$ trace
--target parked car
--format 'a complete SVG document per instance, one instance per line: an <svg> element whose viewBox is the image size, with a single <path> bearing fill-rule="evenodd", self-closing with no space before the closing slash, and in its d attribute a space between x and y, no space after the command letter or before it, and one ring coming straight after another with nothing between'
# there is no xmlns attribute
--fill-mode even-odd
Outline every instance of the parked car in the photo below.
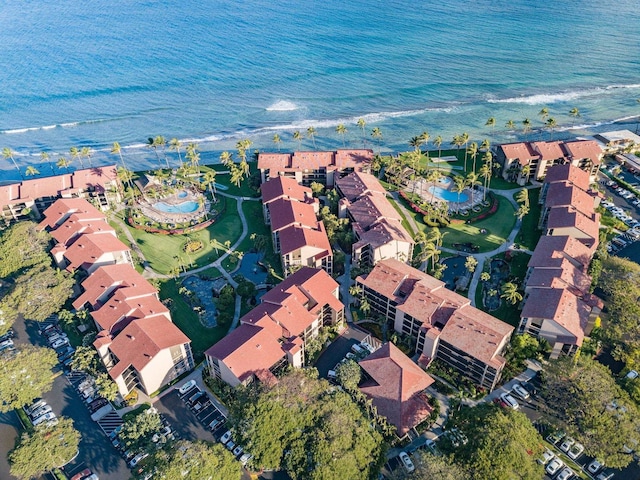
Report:
<svg viewBox="0 0 640 480"><path fill-rule="evenodd" d="M604 464L599 461L600 460L595 459L588 465L587 469L589 473L594 474L596 473L604 467Z"/></svg>
<svg viewBox="0 0 640 480"><path fill-rule="evenodd" d="M537 389L532 383L528 382L522 382L521 385L530 395L536 395L537 393Z"/></svg>
<svg viewBox="0 0 640 480"><path fill-rule="evenodd" d="M178 390L179 394L182 395L186 394L187 392L196 386L196 381L197 380L193 379L183 384Z"/></svg>
<svg viewBox="0 0 640 480"><path fill-rule="evenodd" d="M243 447L242 447L238 445L238 446L235 447L232 452L235 457L238 457L243 451Z"/></svg>
<svg viewBox="0 0 640 480"><path fill-rule="evenodd" d="M104 406L108 404L108 400L104 398L101 397L96 399L89 403L88 407L92 414L98 410Z"/></svg>
<svg viewBox="0 0 640 480"><path fill-rule="evenodd" d="M375 351L375 350L369 343L365 342L361 342L361 344L360 345L370 353L374 353Z"/></svg>
<svg viewBox="0 0 640 480"><path fill-rule="evenodd" d="M148 453L144 452L146 453L141 453L137 454L134 458L129 461L129 466L130 468L134 468L138 463L148 456Z"/></svg>
<svg viewBox="0 0 640 480"><path fill-rule="evenodd" d="M337 374L335 370L329 370L327 374L328 379L333 380L334 380L337 378Z"/></svg>
<svg viewBox="0 0 640 480"><path fill-rule="evenodd" d="M27 406L23 407L24 412L29 416L35 411L41 407L48 404L42 399L38 399L35 401L29 406Z"/></svg>
<svg viewBox="0 0 640 480"><path fill-rule="evenodd" d="M517 409L519 408L519 404L515 399L514 397L509 394L505 393L504 393L500 395L500 399L511 408L513 409Z"/></svg>
<svg viewBox="0 0 640 480"><path fill-rule="evenodd" d="M564 452L568 452L575 442L575 440L574 439L570 437L566 437L560 446L560 449Z"/></svg>
<svg viewBox="0 0 640 480"><path fill-rule="evenodd" d="M192 395L188 400L187 402L188 404L192 404L194 403L200 398L205 395L206 395L206 393L198 389L197 388L197 392Z"/></svg>
<svg viewBox="0 0 640 480"><path fill-rule="evenodd" d="M228 431L224 433L220 439L221 444L225 444L231 439L232 433L229 429Z"/></svg>
<svg viewBox="0 0 640 480"><path fill-rule="evenodd" d="M574 473L572 469L568 467L565 467L560 473L557 477L556 480L567 480L573 477Z"/></svg>
<svg viewBox="0 0 640 480"><path fill-rule="evenodd" d="M86 478L88 476L92 474L91 470L89 469L84 469L84 470L74 475L71 479L72 480L82 480Z"/></svg>
<svg viewBox="0 0 640 480"><path fill-rule="evenodd" d="M547 447L543 453L542 458L537 459L537 462L542 465L545 465L555 457L554 453L550 450Z"/></svg>
<svg viewBox="0 0 640 480"><path fill-rule="evenodd" d="M570 458L574 460L578 458L584 451L584 446L581 444L576 442L569 450L567 454Z"/></svg>
<svg viewBox="0 0 640 480"><path fill-rule="evenodd" d="M253 456L246 452L240 457L240 459L239 460L242 465L245 466Z"/></svg>
<svg viewBox="0 0 640 480"><path fill-rule="evenodd" d="M9 339L7 339L1 342L0 343L0 351L4 351L2 350L14 348L14 345L13 340Z"/></svg>
<svg viewBox="0 0 640 480"><path fill-rule="evenodd" d="M222 423L222 420L220 419L214 419L208 426L209 430L213 431L214 430Z"/></svg>
<svg viewBox="0 0 640 480"><path fill-rule="evenodd" d="M555 457L557 458L552 459L547 465L545 469L548 474L552 476L556 474L560 469L564 467L564 464L559 458Z"/></svg>
<svg viewBox="0 0 640 480"><path fill-rule="evenodd" d="M232 440L230 440L225 446L229 451L233 451L236 445L234 441Z"/></svg>
<svg viewBox="0 0 640 480"><path fill-rule="evenodd" d="M520 384L516 384L513 386L512 393L514 394L518 397L524 400L528 399L530 396L526 389L524 389Z"/></svg>
<svg viewBox="0 0 640 480"><path fill-rule="evenodd" d="M55 349L65 345L68 345L69 343L68 339L66 338L61 338L57 340L50 346Z"/></svg>
<svg viewBox="0 0 640 480"><path fill-rule="evenodd" d="M598 475L597 480L612 480L614 477L614 473L612 472L602 472Z"/></svg>
<svg viewBox="0 0 640 480"><path fill-rule="evenodd" d="M56 419L56 415L52 412L50 412L33 419L32 422L33 426L36 426L42 424L42 423L52 421Z"/></svg>
<svg viewBox="0 0 640 480"><path fill-rule="evenodd" d="M48 405L45 404L31 413L30 417L34 419L52 411L52 408Z"/></svg>
<svg viewBox="0 0 640 480"><path fill-rule="evenodd" d="M399 457L405 470L409 473L413 472L415 469L415 467L409 456L406 452L400 452Z"/></svg>
<svg viewBox="0 0 640 480"><path fill-rule="evenodd" d="M15 332L12 330L14 329L9 329L6 333L1 336L0 337L0 342L10 339L14 338L15 336Z"/></svg>

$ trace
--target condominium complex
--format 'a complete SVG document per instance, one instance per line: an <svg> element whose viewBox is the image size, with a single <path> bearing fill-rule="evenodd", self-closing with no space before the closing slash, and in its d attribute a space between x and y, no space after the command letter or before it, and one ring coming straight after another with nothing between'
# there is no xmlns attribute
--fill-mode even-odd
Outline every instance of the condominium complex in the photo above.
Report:
<svg viewBox="0 0 640 480"><path fill-rule="evenodd" d="M387 259L379 261L370 273L357 278L356 283L361 289L371 308L371 312L393 322L395 331L409 336L416 341L415 353L419 355L421 364L428 365L437 358L452 367L481 387L492 390L498 381L506 362L502 355L513 331L511 326L472 306L468 299L445 288L444 283L395 259Z"/></svg>

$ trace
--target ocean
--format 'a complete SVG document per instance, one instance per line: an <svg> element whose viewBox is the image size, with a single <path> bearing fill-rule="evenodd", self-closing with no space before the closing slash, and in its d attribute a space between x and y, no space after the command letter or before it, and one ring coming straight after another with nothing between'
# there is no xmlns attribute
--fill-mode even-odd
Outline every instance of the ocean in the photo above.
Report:
<svg viewBox="0 0 640 480"><path fill-rule="evenodd" d="M3 0L0 15L0 148L10 147L22 171L30 164L46 175L57 171L54 165L42 163L40 153L48 152L53 164L72 147L91 147L93 165L118 161L109 151L114 141L121 143L127 163L135 169L153 168L158 162L146 139L160 135L199 144L204 164L217 161L222 150L234 150L237 140L248 137L259 151L276 150L272 135L280 134L282 151L300 148L291 133L315 127L317 149L368 146L388 153L408 149L409 138L426 130L448 147L453 135L467 132L473 140L512 141L523 137L522 120L529 117L534 128L527 138L565 138L624 128L635 130L640 107L640 11L636 0L537 0L443 0L433 3L401 0L304 1L106 0L79 1ZM0 179L20 178L9 160L0 160ZM558 125L553 132L543 128L540 110L545 106ZM384 136L378 145L369 134L377 126ZM348 128L343 140L334 129L341 122ZM355 123L361 117L366 123L364 135ZM514 120L518 130L507 131L506 121ZM304 139L301 148L313 149L312 139ZM495 128L484 125L490 116L496 119ZM573 107L580 109L579 118L568 115Z"/></svg>

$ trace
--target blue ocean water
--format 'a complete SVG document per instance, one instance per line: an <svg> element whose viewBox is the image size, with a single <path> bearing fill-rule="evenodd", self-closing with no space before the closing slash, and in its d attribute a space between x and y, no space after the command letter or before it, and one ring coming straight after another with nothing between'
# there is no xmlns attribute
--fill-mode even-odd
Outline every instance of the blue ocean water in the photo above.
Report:
<svg viewBox="0 0 640 480"><path fill-rule="evenodd" d="M341 122L349 129L343 141L349 146L373 145L369 129L379 127L383 133L382 152L406 149L409 138L427 129L433 139L440 134L447 146L454 134L466 132L475 140L509 141L519 137L522 119L530 117L537 138L584 135L599 129L635 128L640 107L640 10L636 0L590 0L559 2L555 0L441 0L437 2L390 0L301 2L290 0L203 1L163 0L78 1L3 0L0 13L0 147L10 147L22 169L31 164L47 175L56 169L40 163L40 152L49 152L53 163L71 147L91 147L93 164L117 161L109 152L112 143L118 140L130 165L137 169L158 165L154 153L144 145L149 137L160 135L200 144L203 162L217 161L220 151L233 149L238 138L251 138L254 148L274 151L273 134L281 135L283 151L299 147L292 139L293 131L315 127L317 148L338 148L343 142L334 129ZM545 105L558 125L554 132L542 131L543 119L537 114ZM0 178L18 178L9 161L0 161ZM361 116L367 123L365 136L355 123ZM507 131L504 124L512 119L519 131ZM496 117L496 128L484 126L488 117ZM568 111L578 107L582 116L573 119ZM302 148L312 148L311 138L304 140Z"/></svg>

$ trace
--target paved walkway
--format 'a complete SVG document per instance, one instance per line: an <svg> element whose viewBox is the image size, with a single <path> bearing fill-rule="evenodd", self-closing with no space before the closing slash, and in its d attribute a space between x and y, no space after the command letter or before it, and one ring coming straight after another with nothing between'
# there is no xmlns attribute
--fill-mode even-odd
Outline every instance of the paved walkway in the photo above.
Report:
<svg viewBox="0 0 640 480"><path fill-rule="evenodd" d="M350 269L351 271L351 255L345 254L345 273L341 276L337 278L339 285L340 296L345 307L345 315L348 323L351 324L353 321L352 313L350 308L351 302L351 297L349 289L352 283Z"/></svg>

